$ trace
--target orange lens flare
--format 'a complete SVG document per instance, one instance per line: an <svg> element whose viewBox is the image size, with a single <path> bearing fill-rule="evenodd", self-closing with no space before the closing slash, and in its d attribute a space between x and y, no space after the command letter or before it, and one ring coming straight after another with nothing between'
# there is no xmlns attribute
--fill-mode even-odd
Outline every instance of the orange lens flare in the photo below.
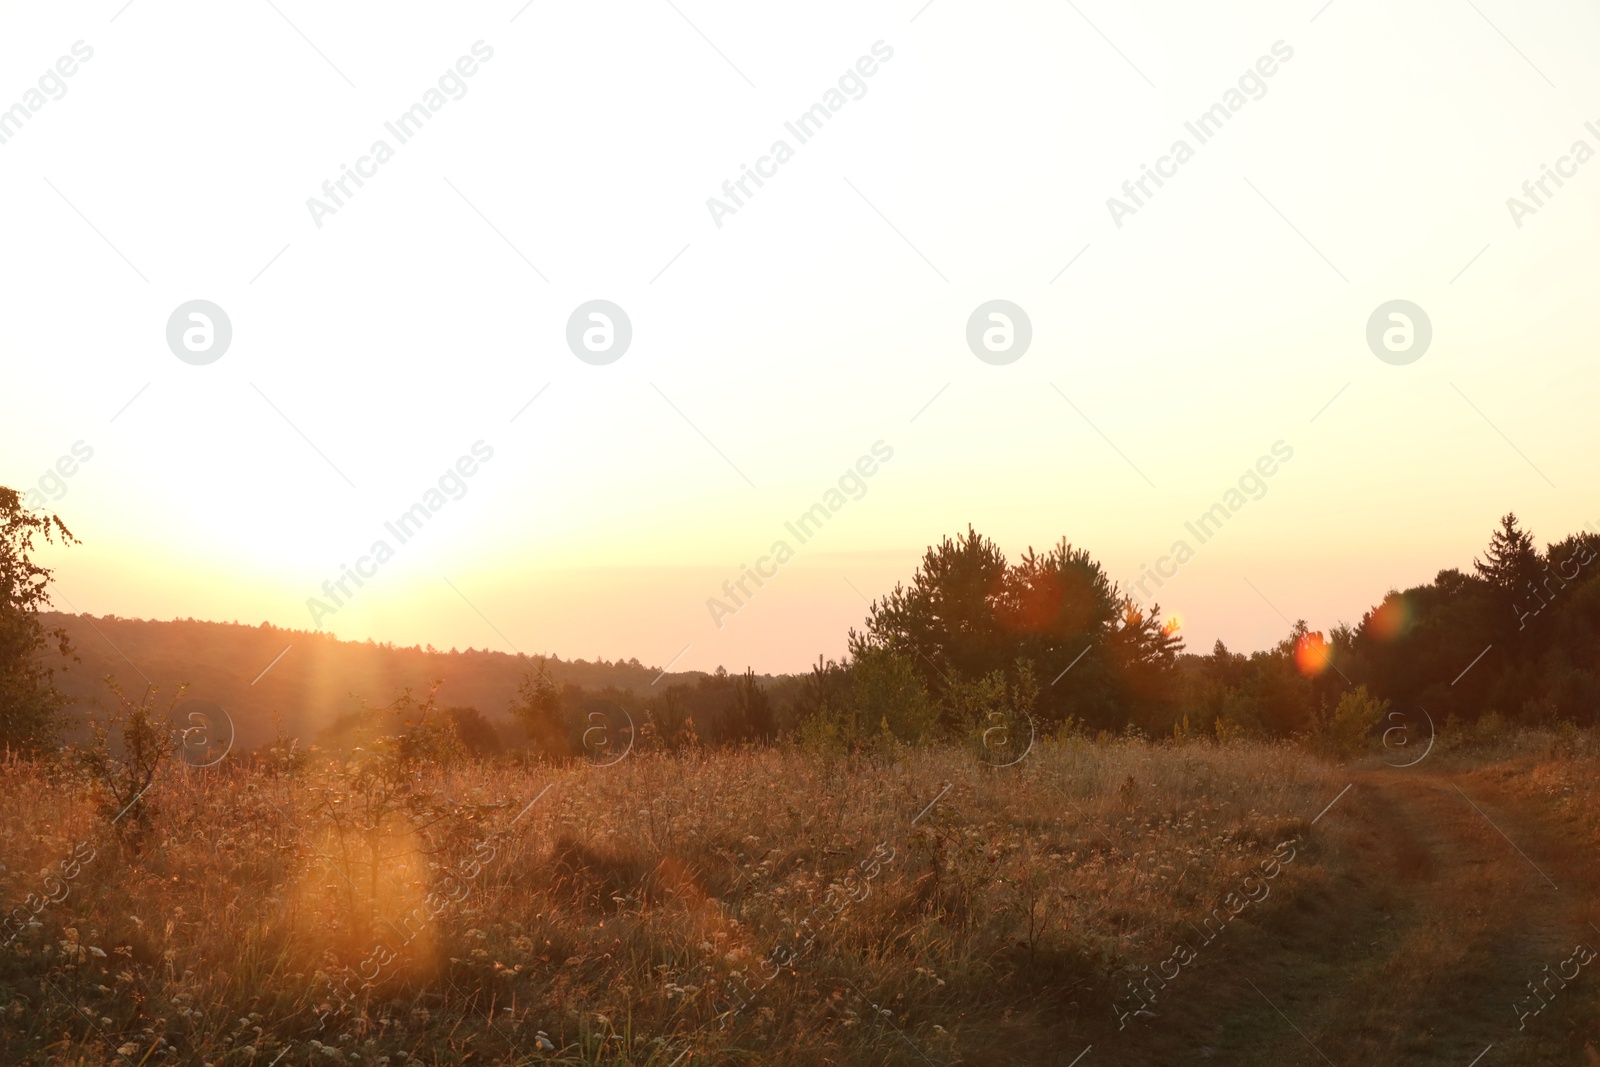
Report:
<svg viewBox="0 0 1600 1067"><path fill-rule="evenodd" d="M1374 638L1381 641L1391 641L1405 633L1410 627L1412 620L1412 613L1409 603L1401 596L1395 595L1388 597L1369 614L1366 626L1367 632Z"/></svg>
<svg viewBox="0 0 1600 1067"><path fill-rule="evenodd" d="M1303 675L1314 677L1323 673L1331 662L1333 650L1320 633L1309 633L1298 640L1295 651L1296 666Z"/></svg>

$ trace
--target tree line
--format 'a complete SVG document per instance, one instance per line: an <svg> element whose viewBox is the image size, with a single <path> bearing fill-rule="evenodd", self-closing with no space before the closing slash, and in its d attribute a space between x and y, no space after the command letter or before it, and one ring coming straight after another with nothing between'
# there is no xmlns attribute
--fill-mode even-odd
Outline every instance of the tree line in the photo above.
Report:
<svg viewBox="0 0 1600 1067"><path fill-rule="evenodd" d="M1372 724L1384 709L1426 713L1437 725L1494 715L1521 724L1594 723L1600 701L1600 534L1582 531L1540 548L1513 514L1506 514L1468 569L1444 568L1427 584L1388 592L1356 621L1316 632L1300 620L1273 647L1243 655L1218 640L1208 654L1191 653L1158 606L1142 609L1088 552L1063 539L1044 553L1029 549L1013 560L973 528L928 547L911 578L873 601L862 627L850 630L842 659L820 659L806 675L766 678L724 670L662 687L597 687L554 681L544 661L531 660L516 697L488 718L473 706L435 709L468 753L487 755L518 749L543 758L603 757L609 752L788 741L843 751L865 746L970 740L996 721L1047 733L1065 730L1167 736L1294 738ZM0 487L0 748L46 751L58 738L63 700L53 685L53 659L72 654L64 634L40 621L51 573L30 558L40 540L73 541L61 520L22 509L19 493ZM362 736L378 708L338 720L326 735L330 743Z"/></svg>

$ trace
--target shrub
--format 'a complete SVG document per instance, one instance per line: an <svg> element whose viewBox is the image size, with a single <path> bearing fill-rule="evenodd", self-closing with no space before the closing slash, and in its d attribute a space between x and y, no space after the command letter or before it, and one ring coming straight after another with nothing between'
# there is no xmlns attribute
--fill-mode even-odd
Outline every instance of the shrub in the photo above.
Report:
<svg viewBox="0 0 1600 1067"><path fill-rule="evenodd" d="M171 713L185 690L181 686L175 691L166 721L157 721L154 712L156 687L150 685L137 703L127 698L120 685L108 677L107 685L118 705L106 720L90 720L90 739L72 749L76 766L88 779L100 813L108 819L119 839L138 850L150 831L156 814L154 801L145 797L163 768L172 760L173 740ZM120 753L113 751L111 736L114 729L120 736Z"/></svg>
<svg viewBox="0 0 1600 1067"><path fill-rule="evenodd" d="M1316 719L1312 735L1314 747L1333 758L1348 759L1358 757L1370 748L1370 733L1382 720L1389 707L1388 700L1380 700L1370 695L1363 684L1343 694L1330 715Z"/></svg>

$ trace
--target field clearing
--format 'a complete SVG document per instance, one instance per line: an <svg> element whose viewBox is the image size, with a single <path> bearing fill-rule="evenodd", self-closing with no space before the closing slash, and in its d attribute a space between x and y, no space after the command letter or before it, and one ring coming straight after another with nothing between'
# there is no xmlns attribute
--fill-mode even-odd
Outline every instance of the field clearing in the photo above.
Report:
<svg viewBox="0 0 1600 1067"><path fill-rule="evenodd" d="M11 910L0 950L0 1064L588 1064L633 1067L702 1064L1284 1064L1594 1064L1599 1000L1584 952L1599 941L1600 768L1588 733L1567 729L1446 738L1419 766L1325 762L1292 745L1071 738L1041 742L1016 766L991 767L967 749L919 749L880 758L811 755L793 746L631 755L612 764L438 763L359 756L351 762L227 761L203 769L168 763L148 794L116 813L60 768L15 760L0 764L0 892Z"/></svg>
<svg viewBox="0 0 1600 1067"><path fill-rule="evenodd" d="M894 762L811 757L788 747L682 758L634 755L612 766L476 765L411 770L400 784L344 767L293 771L173 765L122 822L149 818L143 851L118 842L79 787L20 761L4 767L2 899L56 896L0 958L1 1057L5 1062L420 1063L1060 1063L1145 1021L1127 982L1143 979L1204 925L1221 942L1321 876L1309 823L1344 787L1336 772L1286 745L1171 746L1078 740L1041 744L1018 766L994 769L961 750L910 751ZM1223 899L1265 884L1268 863L1277 869L1265 897L1234 919ZM1205 948L1172 984L1172 995L1204 992ZM77 854L76 877L43 879Z"/></svg>

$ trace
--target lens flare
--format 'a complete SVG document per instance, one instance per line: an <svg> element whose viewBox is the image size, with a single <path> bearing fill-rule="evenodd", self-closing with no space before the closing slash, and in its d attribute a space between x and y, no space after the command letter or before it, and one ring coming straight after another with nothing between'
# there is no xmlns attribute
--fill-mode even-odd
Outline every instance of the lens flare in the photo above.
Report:
<svg viewBox="0 0 1600 1067"><path fill-rule="evenodd" d="M1403 596L1391 593L1384 601L1370 612L1367 618L1365 627L1368 634L1375 639L1384 642L1391 641L1409 631L1413 618L1411 606Z"/></svg>
<svg viewBox="0 0 1600 1067"><path fill-rule="evenodd" d="M1314 677L1323 673L1330 664L1333 650L1320 633L1313 632L1305 635L1298 640L1295 651L1296 666L1303 675Z"/></svg>

